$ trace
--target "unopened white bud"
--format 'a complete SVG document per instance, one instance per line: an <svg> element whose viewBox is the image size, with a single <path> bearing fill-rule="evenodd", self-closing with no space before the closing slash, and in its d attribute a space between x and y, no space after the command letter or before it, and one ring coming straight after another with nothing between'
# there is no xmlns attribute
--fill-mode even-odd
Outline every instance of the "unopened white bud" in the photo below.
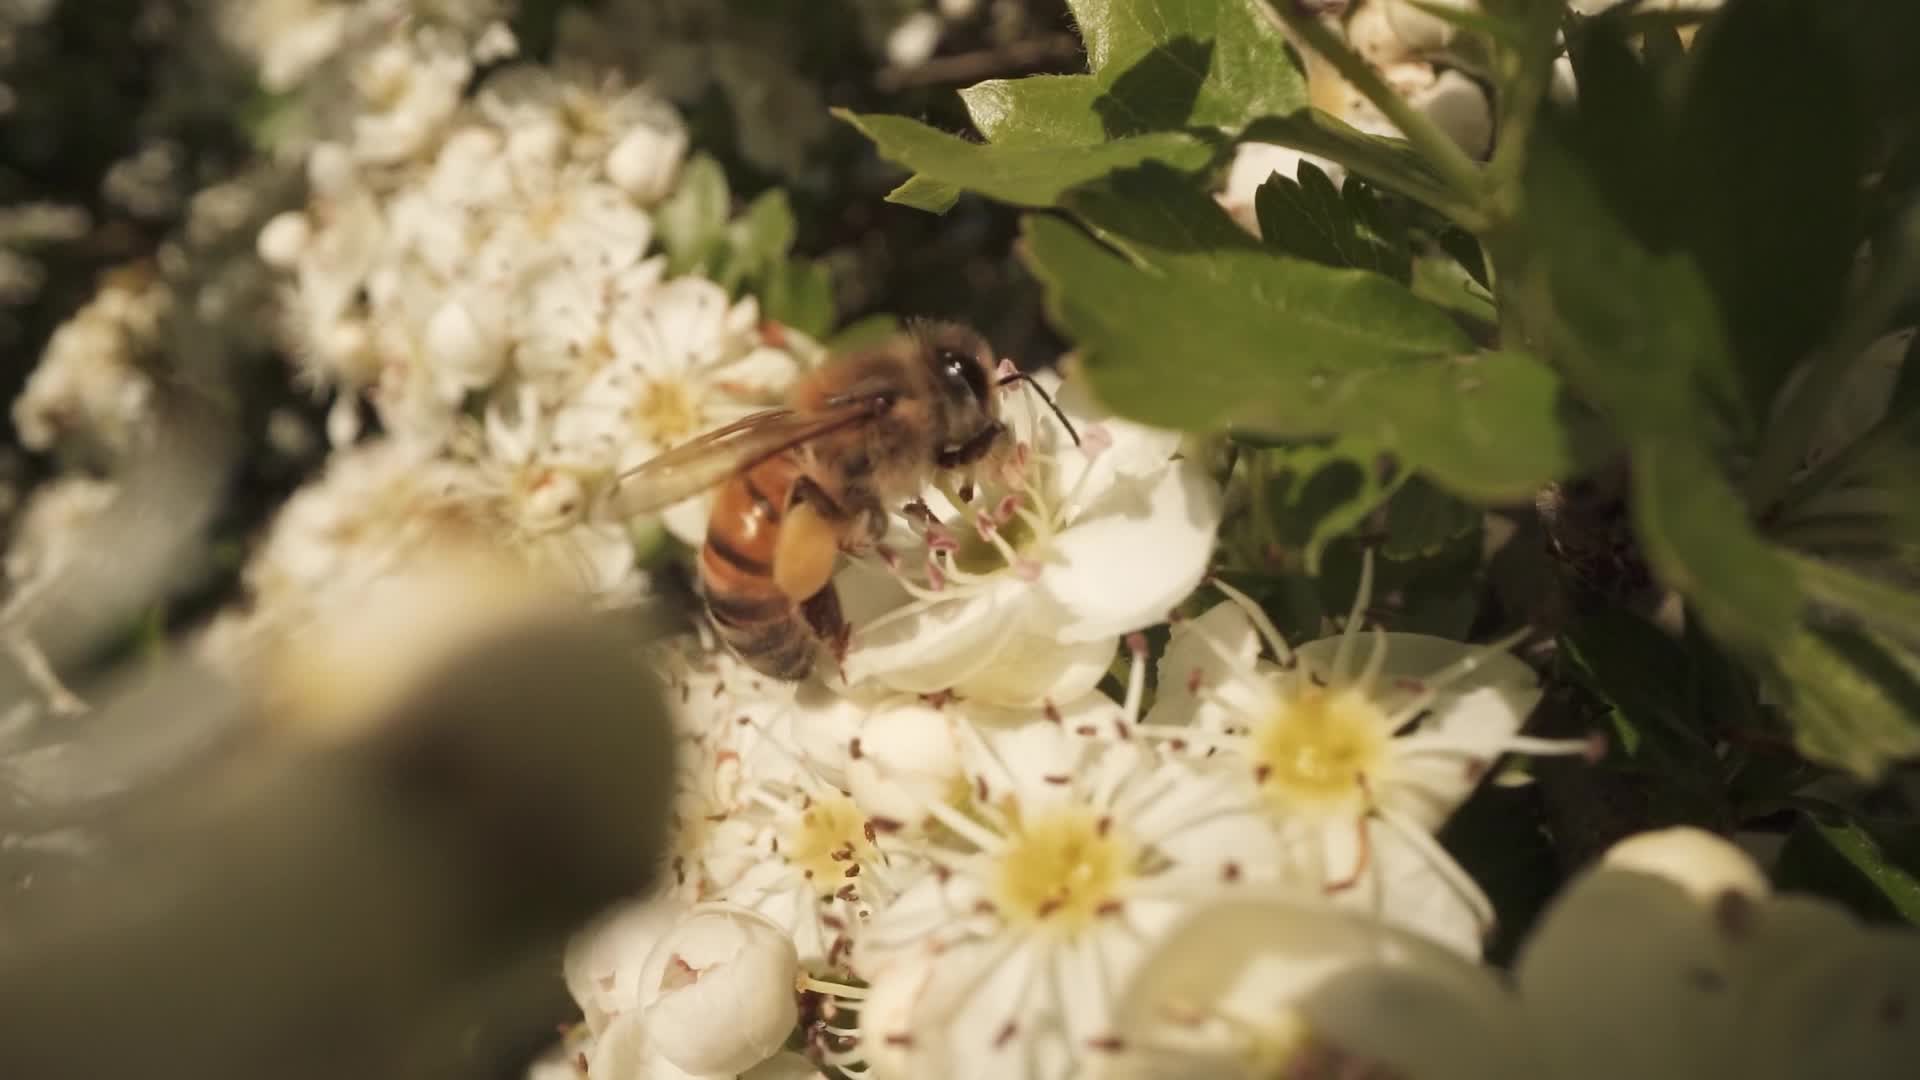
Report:
<svg viewBox="0 0 1920 1080"><path fill-rule="evenodd" d="M1415 54L1428 54L1445 50L1458 32L1455 24L1406 0L1385 0L1386 21L1406 48ZM1426 0L1426 6L1476 13L1480 6L1477 0Z"/></svg>
<svg viewBox="0 0 1920 1080"><path fill-rule="evenodd" d="M685 130L676 125L641 124L626 133L609 152L605 167L609 180L641 204L650 205L662 199L672 191L688 148L688 136Z"/></svg>
<svg viewBox="0 0 1920 1080"><path fill-rule="evenodd" d="M257 251L264 262L275 269L286 270L293 269L307 248L312 232L310 222L302 212L288 211L275 216L263 226L256 240Z"/></svg>
<svg viewBox="0 0 1920 1080"><path fill-rule="evenodd" d="M352 154L347 147L335 142L323 142L314 146L309 155L307 165L307 179L313 195L322 198L338 198L349 192L355 184L357 175Z"/></svg>
<svg viewBox="0 0 1920 1080"><path fill-rule="evenodd" d="M911 68L919 66L932 56L938 45L943 29L943 23L939 16L931 12L921 11L908 16L887 36L886 51L889 62L896 67Z"/></svg>
<svg viewBox="0 0 1920 1080"><path fill-rule="evenodd" d="M1431 86L1410 96L1409 102L1469 154L1477 157L1488 151L1492 137L1492 113L1486 92L1476 82L1457 71L1450 70L1440 74Z"/></svg>
<svg viewBox="0 0 1920 1080"><path fill-rule="evenodd" d="M448 380L465 388L475 388L488 385L498 377L506 361L506 340L492 313L477 310L478 306L450 297L440 305L429 319L425 333L426 351L437 371Z"/></svg>
<svg viewBox="0 0 1920 1080"><path fill-rule="evenodd" d="M923 823L930 804L947 800L957 786L964 783L958 743L951 722L942 710L920 703L876 711L861 728L847 766L848 791L862 813L913 828Z"/></svg>
<svg viewBox="0 0 1920 1080"><path fill-rule="evenodd" d="M1698 828L1682 826L1640 833L1618 842L1603 856L1603 866L1639 872L1659 877L1679 887L1698 902L1708 903L1730 892L1757 899L1770 895L1770 885L1754 861L1732 843L1716 835Z"/></svg>
<svg viewBox="0 0 1920 1080"><path fill-rule="evenodd" d="M681 916L685 908L668 897L632 902L605 913L569 939L563 958L563 975L571 996L583 1012L590 1030L597 1034L604 1032L612 1018L639 1007L641 979L651 952Z"/></svg>
<svg viewBox="0 0 1920 1080"><path fill-rule="evenodd" d="M734 1074L751 1068L778 1052L797 1023L796 980L800 969L793 939L777 924L753 911L723 903L697 906L652 950L642 991L644 1018L650 1042L660 1055L678 1068L697 1074Z"/></svg>

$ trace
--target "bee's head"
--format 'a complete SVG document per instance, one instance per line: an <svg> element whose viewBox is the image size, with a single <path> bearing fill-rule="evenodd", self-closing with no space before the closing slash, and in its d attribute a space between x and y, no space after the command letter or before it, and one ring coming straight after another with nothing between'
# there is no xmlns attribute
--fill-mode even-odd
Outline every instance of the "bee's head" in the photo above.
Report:
<svg viewBox="0 0 1920 1080"><path fill-rule="evenodd" d="M940 400L944 440L949 446L964 444L997 426L996 411L997 384L996 373L997 363L990 345L980 333L959 323L924 321L915 323L910 329L921 361L927 365L934 394Z"/></svg>

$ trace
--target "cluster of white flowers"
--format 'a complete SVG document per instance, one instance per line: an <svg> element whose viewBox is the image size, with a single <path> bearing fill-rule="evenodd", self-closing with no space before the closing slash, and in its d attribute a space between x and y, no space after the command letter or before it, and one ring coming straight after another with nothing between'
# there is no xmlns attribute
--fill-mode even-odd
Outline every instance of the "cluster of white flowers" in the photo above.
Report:
<svg viewBox="0 0 1920 1080"><path fill-rule="evenodd" d="M1486 86L1473 75L1484 67L1484 58L1458 47L1463 39L1459 24L1430 9L1453 10L1469 18L1480 15L1478 0L1337 0L1319 5L1323 20L1401 96L1471 157L1484 157L1492 148L1494 132L1492 104ZM1274 144L1247 142L1238 146L1218 201L1249 230L1257 232L1254 193L1274 172L1292 178L1303 160L1325 171L1337 186L1345 176L1344 167L1320 157ZM1364 133L1392 137L1403 134L1385 114L1323 59L1307 50L1305 66L1311 105ZM1573 70L1567 56L1556 58L1550 90L1557 100L1569 100L1575 92ZM1723 0L1654 0L1639 5L1640 10L1705 11L1718 7ZM1571 8L1582 15L1594 15L1621 4L1622 0L1572 0Z"/></svg>
<svg viewBox="0 0 1920 1080"><path fill-rule="evenodd" d="M1432 835L1505 753L1585 753L1586 743L1549 743L1516 734L1537 696L1533 673L1503 649L1364 629L1368 583L1339 633L1293 649L1251 602L1220 582L1221 604L1172 626L1149 707L1147 632L1200 587L1211 558L1221 494L1208 472L1177 455L1174 436L1100 414L1073 383L1042 376L1076 434L1030 399L1006 405L1015 450L969 488L943 482L895 520L880 557L851 563L836 580L856 628L844 664L798 685L768 681L716 647L687 638L660 649L682 750L674 848L665 856L664 888L581 935L569 960L569 979L587 1020L574 1045L589 1077L734 1075L792 1044L844 1075L1059 1077L1129 1060L1130 1032L1114 1010L1139 963L1185 914L1224 895L1275 890L1404 927L1474 960L1493 919L1488 900ZM1119 656L1125 683L1114 697L1098 686ZM727 1001L708 1013L682 1003Z"/></svg>

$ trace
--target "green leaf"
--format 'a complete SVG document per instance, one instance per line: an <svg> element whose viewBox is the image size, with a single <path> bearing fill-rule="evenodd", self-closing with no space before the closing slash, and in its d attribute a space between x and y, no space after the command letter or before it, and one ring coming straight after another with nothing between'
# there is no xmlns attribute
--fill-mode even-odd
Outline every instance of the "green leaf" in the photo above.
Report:
<svg viewBox="0 0 1920 1080"><path fill-rule="evenodd" d="M860 115L837 109L834 114L854 126L874 142L881 156L915 172L922 181L980 193L997 200L1030 207L1056 206L1067 191L1120 170L1154 160L1185 172L1202 168L1211 160L1212 148L1193 136L1172 132L1149 134L1080 146L1018 144L1004 147L968 141L904 117L873 114ZM908 193L917 198L925 188Z"/></svg>
<svg viewBox="0 0 1920 1080"><path fill-rule="evenodd" d="M1331 268L1274 254L1237 229L1213 201L1161 172L1142 170L1076 195L1071 207L1127 255L1119 254L1063 221L1035 216L1024 223L1026 257L1046 288L1050 317L1082 347L1084 369L1107 406L1143 422L1193 431L1240 427L1293 439L1335 434L1370 442L1403 456L1451 490L1477 497L1517 496L1571 469L1579 458L1553 371L1523 355L1475 355L1452 320L1398 283L1375 274Z"/></svg>
<svg viewBox="0 0 1920 1080"><path fill-rule="evenodd" d="M828 350L835 354L855 351L881 343L899 333L903 327L901 321L895 314L879 313L862 317L839 329L826 343Z"/></svg>
<svg viewBox="0 0 1920 1080"><path fill-rule="evenodd" d="M727 226L724 253L714 274L714 279L730 290L743 283L761 283L784 261L795 240L796 224L789 200L784 189L775 188L767 191L753 201L742 214Z"/></svg>
<svg viewBox="0 0 1920 1080"><path fill-rule="evenodd" d="M1087 48L1091 66L1105 94L1097 106L1109 134L1206 127L1234 134L1259 117L1290 113L1306 105L1306 82L1292 61L1285 37L1253 6L1254 0L1070 0L1070 8Z"/></svg>
<svg viewBox="0 0 1920 1080"><path fill-rule="evenodd" d="M1104 91L1092 75L1043 75L1014 80L989 80L958 92L974 124L990 143L1000 146L1037 145L1045 146L1086 145L1105 141L1108 136L1094 104Z"/></svg>
<svg viewBox="0 0 1920 1080"><path fill-rule="evenodd" d="M816 339L823 337L832 329L837 317L833 292L833 275L825 262L794 259L781 262L768 277L761 298L763 310L767 316Z"/></svg>
<svg viewBox="0 0 1920 1080"><path fill-rule="evenodd" d="M1463 224L1478 220L1478 210L1460 203L1437 172L1404 140L1366 134L1321 111L1303 108L1292 115L1263 117L1247 127L1245 139L1285 146L1338 163L1370 183L1446 212L1452 219Z"/></svg>
<svg viewBox="0 0 1920 1080"><path fill-rule="evenodd" d="M1352 531L1392 496L1406 477L1405 471L1389 477L1379 467L1379 448L1361 441L1342 439L1327 445L1309 445L1265 452L1272 461L1266 468L1266 493L1260 504L1270 516L1274 539L1286 549L1299 553L1307 573L1319 575L1322 557L1329 543Z"/></svg>
<svg viewBox="0 0 1920 1080"><path fill-rule="evenodd" d="M1386 525L1387 535L1379 550L1385 558L1402 561L1436 556L1460 540L1479 531L1483 516L1479 509L1445 492L1420 476L1413 476L1393 496L1387 507Z"/></svg>
<svg viewBox="0 0 1920 1080"><path fill-rule="evenodd" d="M1841 306L1866 214L1862 178L1869 168L1869 105L1855 76L1855 52L1818 5L1801 0L1747 0L1729 5L1701 33L1691 52L1687 92L1675 135L1685 153L1686 237L1718 295L1741 365L1751 409L1764 411L1789 371L1825 334Z"/></svg>
<svg viewBox="0 0 1920 1080"><path fill-rule="evenodd" d="M1829 814L1825 819L1809 815L1797 823L1780 855L1775 874L1776 884L1784 890L1811 891L1837 898L1867 919L1920 924L1920 862L1911 828L1904 835L1878 836L1864 824Z"/></svg>
<svg viewBox="0 0 1920 1080"><path fill-rule="evenodd" d="M962 192L958 187L916 175L899 184L885 196L885 201L937 214L944 214L957 202Z"/></svg>
<svg viewBox="0 0 1920 1080"><path fill-rule="evenodd" d="M1844 611L1864 624L1909 641L1920 642L1920 597L1897 582L1867 576L1832 562L1795 554L1790 556L1798 580L1809 597Z"/></svg>
<svg viewBox="0 0 1920 1080"><path fill-rule="evenodd" d="M1920 754L1920 661L1879 635L1864 631L1801 627L1789 641L1774 651L1773 660L1779 675L1775 689L1794 725L1797 745L1808 757L1846 769L1864 778L1876 778L1892 760Z"/></svg>
<svg viewBox="0 0 1920 1080"><path fill-rule="evenodd" d="M655 210L654 219L660 243L668 258L668 273L676 275L705 269L719 255L726 238L730 201L728 185L722 167L709 155L697 154L686 163L675 191Z"/></svg>
<svg viewBox="0 0 1920 1080"><path fill-rule="evenodd" d="M1633 443L1633 505L1636 528L1649 561L1665 583L1683 593L1718 637L1750 651L1769 652L1791 636L1799 614L1800 598L1789 563L1780 552L1766 543L1748 520L1744 504L1718 466L1697 444L1678 438L1645 437Z"/></svg>
<svg viewBox="0 0 1920 1080"><path fill-rule="evenodd" d="M1405 222L1394 216L1360 181L1349 178L1343 189L1337 191L1325 173L1310 162L1302 161L1295 180L1276 173L1255 192L1255 207L1263 241L1287 254L1334 267L1368 270L1407 284L1411 282L1412 266Z"/></svg>

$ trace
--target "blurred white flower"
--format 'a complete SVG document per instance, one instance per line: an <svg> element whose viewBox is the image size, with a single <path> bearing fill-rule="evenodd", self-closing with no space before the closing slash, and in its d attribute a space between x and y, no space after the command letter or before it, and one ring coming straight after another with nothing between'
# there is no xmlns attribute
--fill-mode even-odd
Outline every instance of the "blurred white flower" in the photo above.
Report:
<svg viewBox="0 0 1920 1080"><path fill-rule="evenodd" d="M11 410L20 441L31 450L48 451L58 446L115 459L135 448L152 424L155 387L141 363L158 342L162 322L172 307L172 292L153 271L133 266L108 276L95 296L55 330Z"/></svg>
<svg viewBox="0 0 1920 1080"><path fill-rule="evenodd" d="M1122 992L1117 1013L1132 1036L1108 1075L1131 1077L1262 1077L1317 1070L1345 1075L1541 1080L1598 1080L1630 1076L1659 1080L1727 1076L1804 1080L1836 1076L1891 1079L1908 1075L1920 1040L1920 936L1909 929L1865 928L1826 902L1754 894L1743 883L1702 896L1672 883L1666 876L1623 867L1654 849L1656 862L1671 866L1669 846L1706 857L1734 882L1750 882L1759 872L1733 846L1699 833L1672 832L1655 840L1627 840L1638 854L1611 858L1567 887L1522 949L1513 984L1407 932L1344 911L1257 892L1226 896L1201 906L1159 942Z"/></svg>
<svg viewBox="0 0 1920 1080"><path fill-rule="evenodd" d="M1001 407L1012 447L1004 459L974 471L969 499L948 479L924 498L925 512L902 517L889 541L895 571L889 584L868 568L854 567L840 576L857 616L844 672L851 683L871 680L913 694L951 691L982 703L1017 706L1069 700L1094 687L1112 660L1119 635L1157 623L1203 578L1221 508L1218 485L1198 462L1174 458L1180 436L1099 414L1077 383L1042 374L1038 380L1056 399L1080 441L1030 391L1014 396ZM876 589L893 591L894 600L874 599Z"/></svg>
<svg viewBox="0 0 1920 1080"><path fill-rule="evenodd" d="M641 984L641 1010L649 1041L661 1056L679 1068L697 1074L736 1073L762 1063L777 1052L796 1025L798 965L792 940L776 925L759 914L726 905L712 904L697 906L655 946Z"/></svg>
<svg viewBox="0 0 1920 1080"><path fill-rule="evenodd" d="M1420 635L1373 632L1361 656L1363 614L1371 597L1372 561L1369 556L1345 631L1291 650L1256 607L1221 583L1232 599L1176 627L1159 668L1159 695L1141 733L1166 744L1208 754L1201 765L1266 809L1289 852L1288 880L1308 880L1329 894L1475 954L1495 915L1486 896L1432 836L1504 753L1556 754L1589 752L1585 741L1547 741L1516 734L1540 695L1533 671L1503 651L1507 643L1473 646ZM1263 638L1274 660L1259 658Z"/></svg>
<svg viewBox="0 0 1920 1080"><path fill-rule="evenodd" d="M466 42L452 35L422 31L386 42L356 63L351 76L362 105L352 122L353 151L360 160L377 165L393 165L426 151L454 115L473 69Z"/></svg>

